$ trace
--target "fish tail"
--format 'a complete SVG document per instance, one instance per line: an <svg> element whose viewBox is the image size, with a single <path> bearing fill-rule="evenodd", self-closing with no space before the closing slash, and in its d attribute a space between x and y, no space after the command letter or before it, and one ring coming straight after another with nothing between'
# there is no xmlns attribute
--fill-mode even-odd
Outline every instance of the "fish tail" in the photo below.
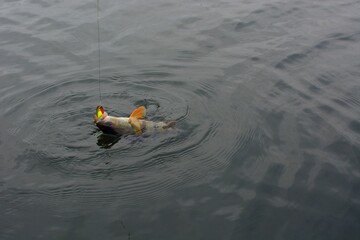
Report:
<svg viewBox="0 0 360 240"><path fill-rule="evenodd" d="M168 121L167 123L166 121L166 126L163 127L163 129L165 129L174 128L176 124L176 122L174 121Z"/></svg>

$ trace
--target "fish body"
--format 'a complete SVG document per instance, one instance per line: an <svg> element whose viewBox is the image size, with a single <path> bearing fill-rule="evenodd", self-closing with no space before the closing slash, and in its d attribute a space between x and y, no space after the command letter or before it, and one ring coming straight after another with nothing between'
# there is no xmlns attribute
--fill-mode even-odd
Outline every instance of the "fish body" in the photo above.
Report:
<svg viewBox="0 0 360 240"><path fill-rule="evenodd" d="M118 117L110 116L104 111L99 114L98 106L97 111L94 117L94 122L97 127L103 132L107 134L124 135L139 135L143 133L153 133L165 131L171 129L173 129L175 125L175 121L158 122L148 121L143 119L145 116L145 108L141 107L134 110L130 117Z"/></svg>

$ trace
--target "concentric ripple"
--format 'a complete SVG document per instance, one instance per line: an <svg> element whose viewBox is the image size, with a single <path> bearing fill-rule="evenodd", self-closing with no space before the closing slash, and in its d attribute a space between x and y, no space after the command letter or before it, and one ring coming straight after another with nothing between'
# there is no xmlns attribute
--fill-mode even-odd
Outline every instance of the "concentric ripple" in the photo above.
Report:
<svg viewBox="0 0 360 240"><path fill-rule="evenodd" d="M177 125L173 131L143 136L111 136L101 133L91 121L96 107L99 103L96 1L5 0L0 7L0 217L0 239L295 239L357 239L360 234L359 206L360 110L359 59L360 47L360 3L354 0L302 1L170 1L166 0L142 1L100 1L101 103L112 116L127 116L138 105L146 105L149 121L175 120Z"/></svg>
<svg viewBox="0 0 360 240"><path fill-rule="evenodd" d="M118 195L134 197L135 192L137 197L151 195L160 196L163 191L185 182L196 184L215 177L227 166L230 158L245 138L241 135L248 134L246 119L239 114L245 105L238 104L235 111L227 106L232 96L232 92L226 93L230 88L225 81L223 88L215 87L218 83L214 81L189 82L178 80L146 80L147 76L140 77L114 75L101 80L102 104L111 116L128 116L135 107L143 104L148 110L147 119L153 121L176 120L176 129L167 132L154 134L149 136L112 136L103 134L92 123L92 116L99 99L97 78L77 79L73 76L58 83L38 85L4 99L8 107L6 111L9 118L17 119L12 123L15 127L14 134L21 136L29 146L18 158L19 164L29 171L35 171L45 174L50 173L63 177L96 182L96 179L118 179L118 183L102 190L112 192L115 187ZM228 94L229 98L219 97Z"/></svg>

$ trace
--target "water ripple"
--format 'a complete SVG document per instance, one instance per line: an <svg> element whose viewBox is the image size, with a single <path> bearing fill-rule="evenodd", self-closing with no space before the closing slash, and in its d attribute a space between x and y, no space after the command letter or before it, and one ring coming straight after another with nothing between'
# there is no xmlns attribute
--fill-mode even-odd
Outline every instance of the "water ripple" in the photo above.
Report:
<svg viewBox="0 0 360 240"><path fill-rule="evenodd" d="M358 236L359 184L360 100L359 93L359 4L355 1L272 1L137 1L100 1L101 75L102 104L112 116L127 116L139 105L146 105L148 121L176 120L176 128L165 133L139 136L111 136L103 134L91 123L95 108L99 103L97 70L98 63L96 17L96 1L51 1L37 0L25 1L7 0L0 6L0 110L0 193L1 239L50 238L81 238L128 239L120 230L124 219L130 221L131 239L170 238L239 239L290 239L294 236L321 239L353 239Z"/></svg>
<svg viewBox="0 0 360 240"><path fill-rule="evenodd" d="M184 182L201 182L208 178L214 178L210 174L228 166L230 157L243 144L245 136L253 133L245 133L247 124L242 124L232 112L227 112L226 108L215 111L208 107L213 103L226 105L227 99L217 99L220 89L215 90L214 83L202 81L194 82L155 80L144 81L137 78L148 78L153 72L144 72L145 75L136 75L136 77L114 75L102 80L104 106L111 115L126 116L138 105L145 105L148 109L148 119L156 121L169 120L177 120L176 130L152 136L136 137L132 136L114 137L103 135L91 123L93 111L93 103L97 101L97 79L68 79L59 83L38 85L22 90L18 94L5 97L3 102L9 104L6 112L9 117L15 117L22 114L22 110L27 109L20 122L12 122L17 129L14 134L23 136L24 141L32 145L17 158L19 163L26 166L26 172L34 172L49 173L82 179L118 179L121 184L110 187L107 192L99 193L111 198L111 190L116 187L123 197L146 196L160 197L166 189L175 187ZM162 178L154 178L153 171L162 171ZM76 194L78 187L68 187L69 194ZM88 198L94 193L92 189L84 188ZM47 194L58 194L50 190L43 193ZM219 139L227 145L219 144Z"/></svg>

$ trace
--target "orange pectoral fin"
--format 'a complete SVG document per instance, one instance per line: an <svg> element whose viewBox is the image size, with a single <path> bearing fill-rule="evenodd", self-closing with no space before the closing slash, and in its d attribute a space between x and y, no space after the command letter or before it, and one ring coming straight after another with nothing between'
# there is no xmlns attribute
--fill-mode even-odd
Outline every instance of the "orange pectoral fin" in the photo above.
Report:
<svg viewBox="0 0 360 240"><path fill-rule="evenodd" d="M129 122L133 129L136 135L138 135L142 133L141 125L140 121L136 118L134 117L130 117Z"/></svg>
<svg viewBox="0 0 360 240"><path fill-rule="evenodd" d="M131 113L130 118L144 119L142 118L144 118L146 114L146 110L144 106L141 106L137 108Z"/></svg>

